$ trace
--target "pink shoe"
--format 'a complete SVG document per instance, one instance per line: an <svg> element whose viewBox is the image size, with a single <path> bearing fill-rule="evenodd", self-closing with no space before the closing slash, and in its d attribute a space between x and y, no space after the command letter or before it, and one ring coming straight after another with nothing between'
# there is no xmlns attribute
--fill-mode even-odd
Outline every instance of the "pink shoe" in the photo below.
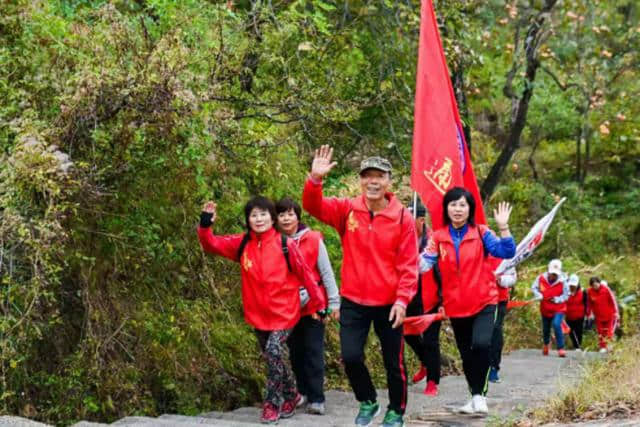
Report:
<svg viewBox="0 0 640 427"><path fill-rule="evenodd" d="M566 351L563 349L558 349L558 356L562 358L566 357Z"/></svg>
<svg viewBox="0 0 640 427"><path fill-rule="evenodd" d="M548 356L549 352L549 345L544 345L543 348L542 353L544 356Z"/></svg>
<svg viewBox="0 0 640 427"><path fill-rule="evenodd" d="M437 396L438 394L438 385L433 381L428 381L426 387L424 391L424 394L428 396Z"/></svg>
<svg viewBox="0 0 640 427"><path fill-rule="evenodd" d="M295 414L295 410L298 405L302 400L303 398L301 394L297 393L293 399L286 401L282 404L280 412L280 418L287 418L291 417Z"/></svg>
<svg viewBox="0 0 640 427"><path fill-rule="evenodd" d="M269 402L265 402L263 405L263 409L261 417L261 422L267 424L276 424L280 417L279 409L276 406Z"/></svg>
<svg viewBox="0 0 640 427"><path fill-rule="evenodd" d="M422 365L419 371L414 375L412 380L414 384L419 382L425 378L427 374L426 366Z"/></svg>

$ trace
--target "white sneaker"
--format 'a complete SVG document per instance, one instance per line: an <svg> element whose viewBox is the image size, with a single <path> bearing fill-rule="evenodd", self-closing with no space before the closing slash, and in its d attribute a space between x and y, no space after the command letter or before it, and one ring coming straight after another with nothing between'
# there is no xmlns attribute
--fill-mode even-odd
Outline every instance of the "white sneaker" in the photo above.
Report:
<svg viewBox="0 0 640 427"><path fill-rule="evenodd" d="M468 403L463 406L459 408L458 407L458 412L464 414L472 414L475 412L473 402L473 397Z"/></svg>
<svg viewBox="0 0 640 427"><path fill-rule="evenodd" d="M607 351L607 348L602 348L598 351L603 354L606 353L607 353L608 349Z"/></svg>
<svg viewBox="0 0 640 427"><path fill-rule="evenodd" d="M486 401L486 397L481 395L474 395L472 398L472 405L475 413L484 414L488 414L488 407Z"/></svg>
<svg viewBox="0 0 640 427"><path fill-rule="evenodd" d="M303 406L306 402L307 404L307 397L305 395L301 395L301 399L299 401L296 406L297 408Z"/></svg>

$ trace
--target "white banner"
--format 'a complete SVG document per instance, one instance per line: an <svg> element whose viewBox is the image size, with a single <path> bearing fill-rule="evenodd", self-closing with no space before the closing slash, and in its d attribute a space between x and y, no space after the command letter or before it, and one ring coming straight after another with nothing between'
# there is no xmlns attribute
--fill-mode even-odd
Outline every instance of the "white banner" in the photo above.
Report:
<svg viewBox="0 0 640 427"><path fill-rule="evenodd" d="M495 274L497 275L517 265L531 256L535 250L541 243L559 208L566 199L567 198L562 198L547 215L546 215L535 224L524 239L517 245L515 257L502 261L496 270Z"/></svg>

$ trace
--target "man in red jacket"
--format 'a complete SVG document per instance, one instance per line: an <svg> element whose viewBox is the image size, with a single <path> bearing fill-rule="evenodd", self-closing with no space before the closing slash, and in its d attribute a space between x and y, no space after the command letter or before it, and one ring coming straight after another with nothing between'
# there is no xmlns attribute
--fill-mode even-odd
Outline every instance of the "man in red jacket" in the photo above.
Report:
<svg viewBox="0 0 640 427"><path fill-rule="evenodd" d="M374 157L363 160L360 169L360 183L362 194L354 198L328 198L323 196L322 180L337 163L331 161L333 149L326 145L316 151L311 170L303 191L303 207L313 216L335 228L341 236L343 252L340 317L341 354L347 376L361 408L354 423L358 426L368 426L380 411L375 388L364 360L364 348L372 322L380 342L387 375L390 402L383 423L385 427L402 427L407 397L407 378L403 355L403 324L407 305L416 292L418 275L417 269L418 255L415 226L411 215L388 189L391 183L391 164L385 159Z"/></svg>
<svg viewBox="0 0 640 427"><path fill-rule="evenodd" d="M597 277L590 278L590 287L587 293L587 317L595 317L596 328L599 336L599 345L601 353L606 353L608 349L607 343L612 339L619 320L619 313L614 294L605 282Z"/></svg>

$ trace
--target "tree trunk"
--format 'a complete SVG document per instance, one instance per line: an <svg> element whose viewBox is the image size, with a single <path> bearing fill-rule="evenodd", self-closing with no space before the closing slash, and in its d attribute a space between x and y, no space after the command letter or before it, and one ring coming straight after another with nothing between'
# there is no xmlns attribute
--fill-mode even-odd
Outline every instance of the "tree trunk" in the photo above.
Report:
<svg viewBox="0 0 640 427"><path fill-rule="evenodd" d="M531 168L533 177L536 182L540 179L539 178L536 168L534 156L536 152L541 140L537 139L533 146L530 154L528 160L529 164Z"/></svg>
<svg viewBox="0 0 640 427"><path fill-rule="evenodd" d="M512 112L510 129L502 151L492 167L481 188L481 196L485 205L495 190L502 175L513 155L520 146L520 138L526 123L529 104L533 91L536 72L540 65L537 55L538 50L543 38L543 27L549 15L557 0L546 0L545 5L530 24L524 42L526 57L525 88L519 98L514 95L511 85L511 79L508 78L505 88L505 93L511 94L514 107ZM515 66L510 72L513 77Z"/></svg>
<svg viewBox="0 0 640 427"><path fill-rule="evenodd" d="M452 79L452 83L456 100L458 105L458 109L463 123L463 131L465 140L469 151L469 155L472 157L471 142L471 129L469 123L469 113L467 99L464 90L464 69L460 66L453 72Z"/></svg>

